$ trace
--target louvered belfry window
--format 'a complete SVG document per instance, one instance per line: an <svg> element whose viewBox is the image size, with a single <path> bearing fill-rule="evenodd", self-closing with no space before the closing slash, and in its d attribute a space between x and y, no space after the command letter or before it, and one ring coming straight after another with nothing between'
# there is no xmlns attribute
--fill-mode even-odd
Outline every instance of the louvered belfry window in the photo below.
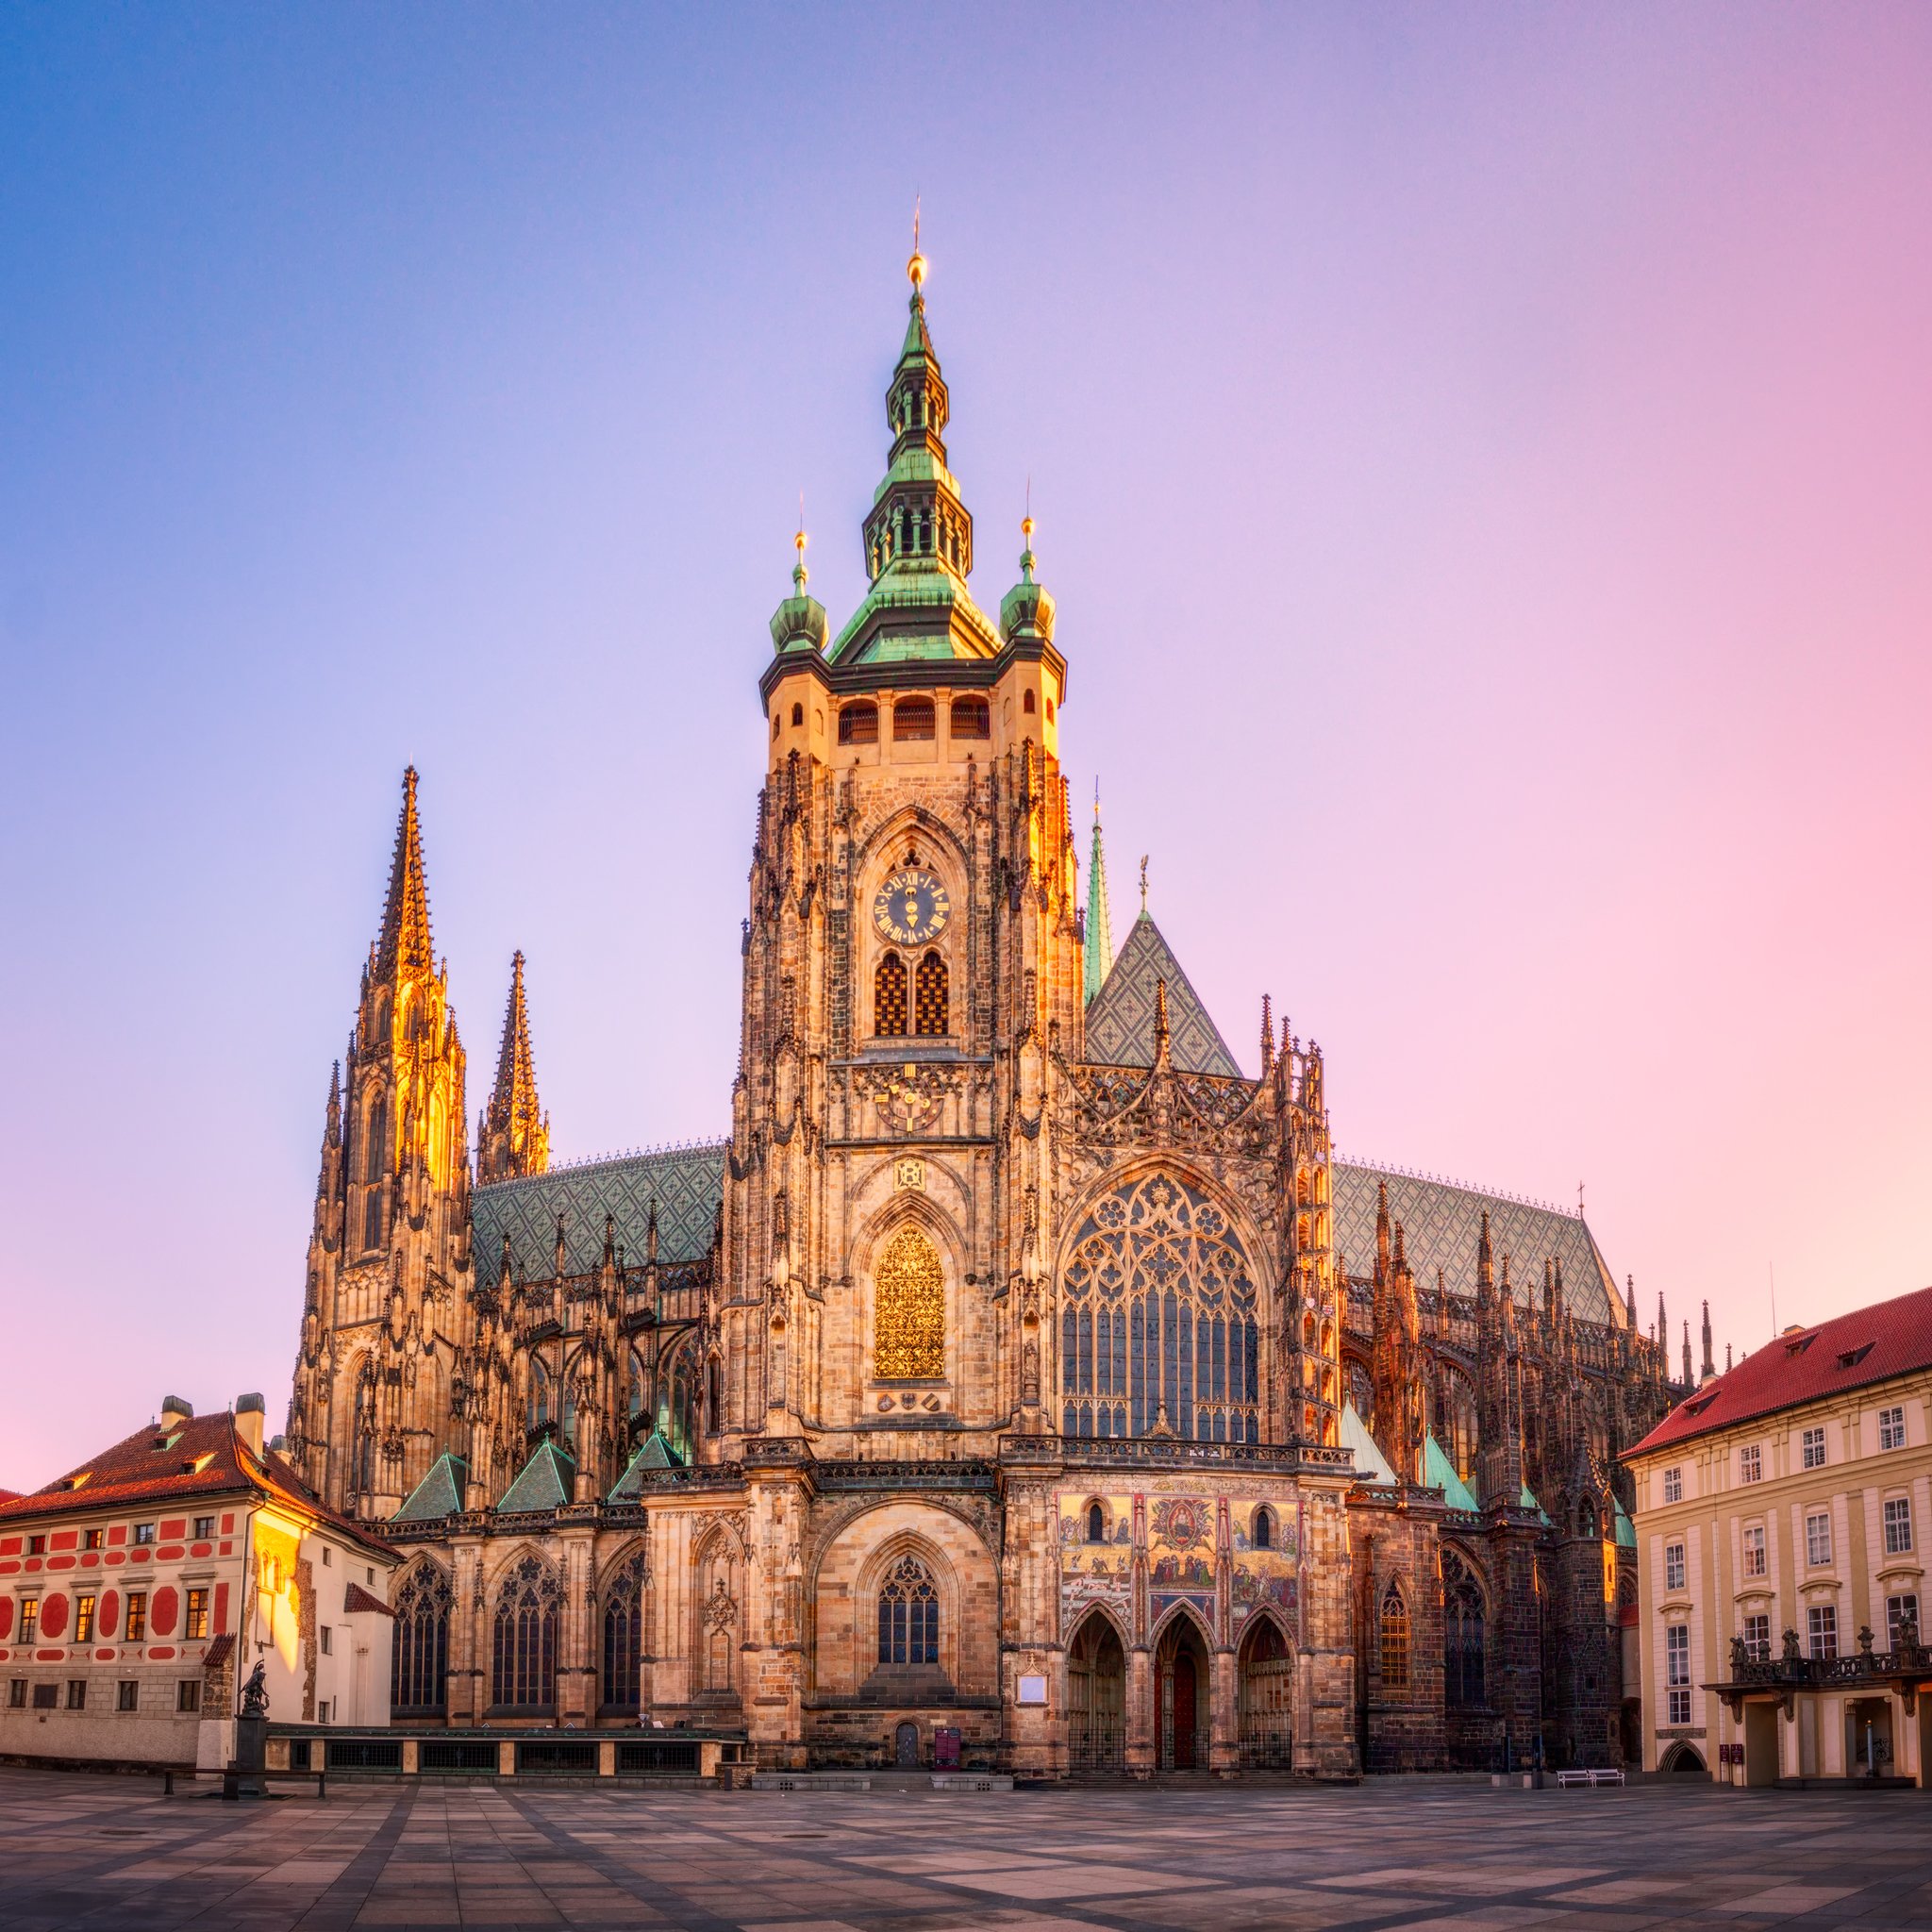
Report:
<svg viewBox="0 0 1932 1932"><path fill-rule="evenodd" d="M881 1037L902 1037L908 1033L908 976L904 961L896 953L887 953L879 961L874 977L874 1033Z"/></svg>
<svg viewBox="0 0 1932 1932"><path fill-rule="evenodd" d="M936 951L929 951L920 959L915 975L915 1033L924 1037L942 1037L948 1031L948 974L944 958Z"/></svg>

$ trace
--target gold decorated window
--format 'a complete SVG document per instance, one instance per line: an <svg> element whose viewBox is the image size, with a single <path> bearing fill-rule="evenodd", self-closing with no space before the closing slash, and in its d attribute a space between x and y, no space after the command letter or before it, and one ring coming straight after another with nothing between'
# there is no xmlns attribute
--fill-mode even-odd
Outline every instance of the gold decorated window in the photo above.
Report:
<svg viewBox="0 0 1932 1932"><path fill-rule="evenodd" d="M902 1037L908 1033L908 975L904 962L897 954L888 953L879 960L874 978L874 1033L883 1037Z"/></svg>
<svg viewBox="0 0 1932 1932"><path fill-rule="evenodd" d="M874 1272L874 1374L881 1379L937 1378L944 1374L944 1294L941 1263L932 1242L919 1228L908 1224L891 1237Z"/></svg>
<svg viewBox="0 0 1932 1932"><path fill-rule="evenodd" d="M936 951L929 951L921 959L915 973L915 1033L923 1037L940 1037L947 1032L948 1008L948 975L944 958Z"/></svg>

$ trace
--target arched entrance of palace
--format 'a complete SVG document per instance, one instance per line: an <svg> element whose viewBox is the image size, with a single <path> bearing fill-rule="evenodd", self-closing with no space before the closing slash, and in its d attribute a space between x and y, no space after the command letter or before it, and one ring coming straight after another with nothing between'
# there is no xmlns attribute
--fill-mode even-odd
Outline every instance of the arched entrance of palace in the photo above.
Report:
<svg viewBox="0 0 1932 1932"><path fill-rule="evenodd" d="M1691 1743L1680 1740L1673 1745L1660 1761L1658 1771L1662 1775L1691 1778L1708 1778L1708 1770L1701 1755Z"/></svg>
<svg viewBox="0 0 1932 1932"><path fill-rule="evenodd" d="M1123 1646L1111 1622L1098 1610L1091 1612L1078 1629L1068 1653L1068 1737L1069 1769L1075 1772L1116 1771L1124 1768L1125 1661Z"/></svg>
<svg viewBox="0 0 1932 1932"><path fill-rule="evenodd" d="M1156 1725L1159 1770L1170 1771L1207 1769L1208 1755L1210 1689L1209 1658L1198 1626L1187 1614L1176 1615L1159 1639L1155 1663Z"/></svg>
<svg viewBox="0 0 1932 1932"><path fill-rule="evenodd" d="M1292 1718L1293 1659L1286 1641L1272 1616L1253 1615L1239 1653L1239 1733L1242 1766L1255 1769L1291 1769L1292 1764Z"/></svg>

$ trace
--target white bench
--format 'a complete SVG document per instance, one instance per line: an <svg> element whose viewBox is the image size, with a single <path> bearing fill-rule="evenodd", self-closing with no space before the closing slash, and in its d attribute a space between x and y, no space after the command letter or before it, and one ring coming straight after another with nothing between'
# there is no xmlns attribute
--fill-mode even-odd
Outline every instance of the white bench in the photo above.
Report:
<svg viewBox="0 0 1932 1932"><path fill-rule="evenodd" d="M1557 1780L1559 1787L1608 1785L1623 1786L1625 1782L1624 1773L1620 1769L1573 1769L1557 1771Z"/></svg>

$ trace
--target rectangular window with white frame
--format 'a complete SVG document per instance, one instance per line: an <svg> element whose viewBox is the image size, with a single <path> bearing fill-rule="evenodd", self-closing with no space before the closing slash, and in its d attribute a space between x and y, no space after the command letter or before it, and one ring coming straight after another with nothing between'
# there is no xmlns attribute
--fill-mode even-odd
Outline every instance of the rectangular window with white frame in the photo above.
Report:
<svg viewBox="0 0 1932 1932"><path fill-rule="evenodd" d="M1807 1611L1809 1655L1814 1660L1828 1661L1838 1657L1838 1634L1836 1607L1831 1605L1811 1606Z"/></svg>
<svg viewBox="0 0 1932 1932"><path fill-rule="evenodd" d="M1742 1530L1742 1573L1747 1577L1764 1577L1767 1574L1767 1533L1764 1525L1749 1525Z"/></svg>
<svg viewBox="0 0 1932 1932"><path fill-rule="evenodd" d="M1907 1447L1906 1413L1903 1406L1893 1406L1881 1410L1879 1416L1879 1447L1883 1452Z"/></svg>
<svg viewBox="0 0 1932 1932"><path fill-rule="evenodd" d="M1830 1516L1825 1512L1814 1512L1806 1516L1806 1541L1807 1564L1811 1567L1828 1567L1832 1561L1832 1542Z"/></svg>
<svg viewBox="0 0 1932 1932"><path fill-rule="evenodd" d="M1688 1624L1673 1624L1666 1628L1666 1644L1668 1723L1674 1726L1688 1725L1690 1721L1690 1632Z"/></svg>
<svg viewBox="0 0 1932 1932"><path fill-rule="evenodd" d="M1665 1545L1665 1589L1671 1591L1682 1591L1686 1586L1686 1546L1680 1542L1672 1542Z"/></svg>
<svg viewBox="0 0 1932 1932"><path fill-rule="evenodd" d="M1743 1639L1747 1659L1760 1663L1769 1662L1771 1655L1770 1617L1767 1612L1748 1614L1743 1620Z"/></svg>
<svg viewBox="0 0 1932 1932"><path fill-rule="evenodd" d="M1753 1444L1740 1448L1739 1454L1740 1484L1755 1484L1762 1480L1761 1445Z"/></svg>
<svg viewBox="0 0 1932 1932"><path fill-rule="evenodd" d="M1671 1467L1662 1472L1662 1498L1665 1505L1676 1504L1682 1500L1683 1491L1682 1471L1680 1467Z"/></svg>
<svg viewBox="0 0 1932 1932"><path fill-rule="evenodd" d="M1918 1641L1918 1599L1915 1591L1888 1596L1886 1607L1888 1649L1896 1651L1903 1640L1902 1633L1908 1627L1912 1633L1914 1641Z"/></svg>
<svg viewBox="0 0 1932 1932"><path fill-rule="evenodd" d="M1914 1546L1910 1498L1907 1497L1886 1498L1883 1503L1883 1525L1885 1553L1890 1556L1911 1553Z"/></svg>
<svg viewBox="0 0 1932 1932"><path fill-rule="evenodd" d="M1802 1466L1806 1471L1826 1466L1825 1429L1821 1425L1804 1429L1802 1439Z"/></svg>

